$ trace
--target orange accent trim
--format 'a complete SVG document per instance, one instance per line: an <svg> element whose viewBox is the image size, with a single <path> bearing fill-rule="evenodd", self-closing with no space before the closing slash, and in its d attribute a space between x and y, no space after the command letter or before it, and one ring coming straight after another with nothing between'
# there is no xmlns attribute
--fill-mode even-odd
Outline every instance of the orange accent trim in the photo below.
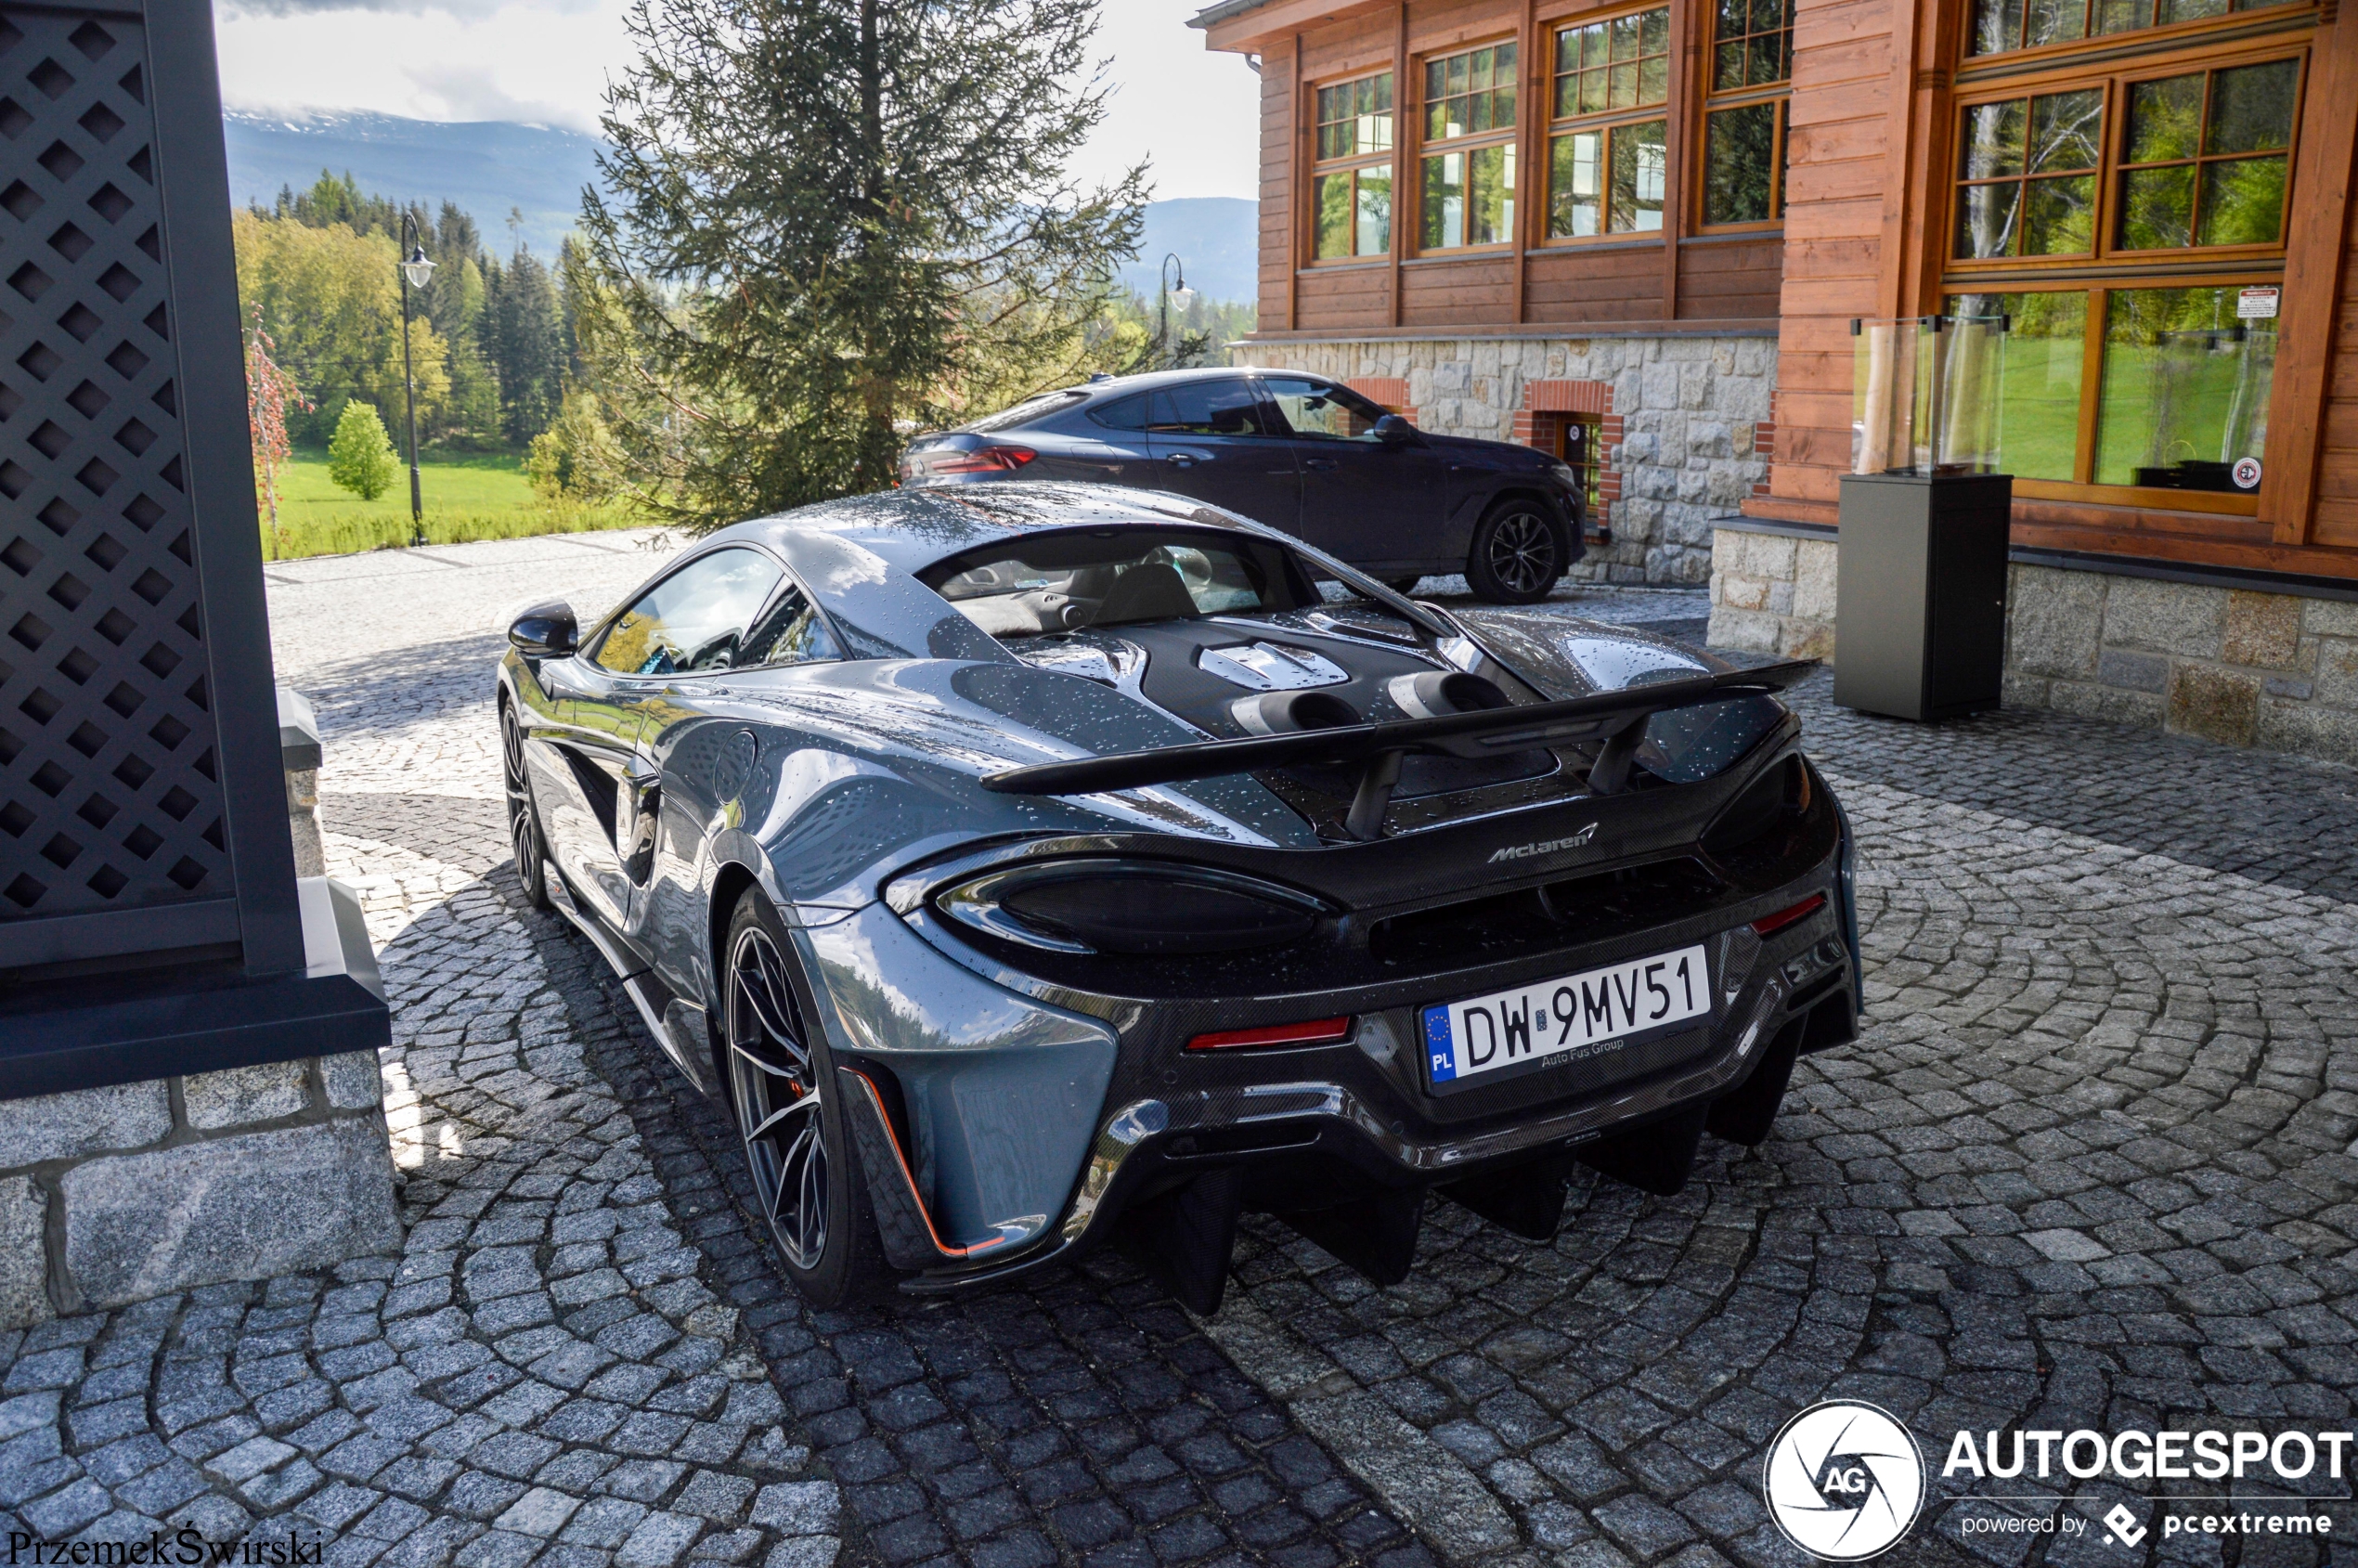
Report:
<svg viewBox="0 0 2358 1568"><path fill-rule="evenodd" d="M1765 937L1792 925L1821 909L1827 901L1823 894L1813 894L1797 904L1750 923L1756 935Z"/></svg>
<svg viewBox="0 0 2358 1568"><path fill-rule="evenodd" d="M1186 1048L1194 1050L1341 1043L1348 1038L1354 1019L1348 1016L1253 1029L1210 1032L1191 1038Z"/></svg>
<svg viewBox="0 0 2358 1568"><path fill-rule="evenodd" d="M1003 1244L1008 1239L1004 1236L966 1246L953 1246L943 1241L917 1188L913 1176L875 1084L865 1073L855 1068L844 1068L846 1071L858 1080L870 1095L911 1197L936 1249L945 1256L966 1257Z"/></svg>

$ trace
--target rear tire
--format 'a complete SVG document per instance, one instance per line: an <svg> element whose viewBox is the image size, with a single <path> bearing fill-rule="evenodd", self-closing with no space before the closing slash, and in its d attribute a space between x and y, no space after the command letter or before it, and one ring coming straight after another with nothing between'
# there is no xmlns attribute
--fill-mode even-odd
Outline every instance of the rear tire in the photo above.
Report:
<svg viewBox="0 0 2358 1568"><path fill-rule="evenodd" d="M528 905L545 913L553 907L547 882L546 841L539 824L524 753L521 728L511 705L501 703L500 717L503 771L510 837L519 882Z"/></svg>
<svg viewBox="0 0 2358 1568"><path fill-rule="evenodd" d="M1511 496L1495 505L1474 531L1467 566L1468 584L1478 597L1492 603L1527 604L1545 601L1569 564L1570 552L1561 528L1537 501Z"/></svg>
<svg viewBox="0 0 2358 1568"><path fill-rule="evenodd" d="M783 923L758 889L747 888L733 913L724 948L725 997L719 1019L726 1083L753 1178L755 1199L778 1260L799 1293L815 1307L827 1310L870 1297L886 1288L894 1276L882 1255L865 1176L842 1112L833 1056L821 1030L811 1027L810 994Z"/></svg>

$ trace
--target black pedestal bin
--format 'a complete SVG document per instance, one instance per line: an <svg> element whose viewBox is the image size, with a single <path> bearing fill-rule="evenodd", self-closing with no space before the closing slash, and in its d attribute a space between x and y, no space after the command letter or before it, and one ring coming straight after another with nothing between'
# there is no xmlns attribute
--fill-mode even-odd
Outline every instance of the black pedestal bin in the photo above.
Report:
<svg viewBox="0 0 2358 1568"><path fill-rule="evenodd" d="M2012 477L2004 474L1911 475L1844 475L1840 494L1834 701L1842 706L1913 720L1937 719L1996 707L2001 700L2006 616L2007 560Z"/></svg>

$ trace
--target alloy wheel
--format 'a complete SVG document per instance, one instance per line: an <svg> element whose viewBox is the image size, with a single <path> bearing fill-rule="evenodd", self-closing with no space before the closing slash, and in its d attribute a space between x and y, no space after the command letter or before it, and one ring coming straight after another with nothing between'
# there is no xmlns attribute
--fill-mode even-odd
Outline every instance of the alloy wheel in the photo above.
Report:
<svg viewBox="0 0 2358 1568"><path fill-rule="evenodd" d="M829 1171L824 1124L824 1100L811 1051L804 1040L784 959L768 933L757 927L743 931L732 954L727 1029L732 1096L763 1215L782 1253L797 1269L815 1269L826 1251Z"/></svg>
<svg viewBox="0 0 2358 1568"><path fill-rule="evenodd" d="M512 711L503 708L500 718L503 776L511 838L517 874L529 901L538 908L549 908L545 884L545 857L525 764L520 728Z"/></svg>
<svg viewBox="0 0 2358 1568"><path fill-rule="evenodd" d="M1491 534L1485 562L1496 580L1518 594L1537 594L1552 585L1558 574L1557 550L1554 534L1543 519L1529 512L1515 512L1501 518Z"/></svg>

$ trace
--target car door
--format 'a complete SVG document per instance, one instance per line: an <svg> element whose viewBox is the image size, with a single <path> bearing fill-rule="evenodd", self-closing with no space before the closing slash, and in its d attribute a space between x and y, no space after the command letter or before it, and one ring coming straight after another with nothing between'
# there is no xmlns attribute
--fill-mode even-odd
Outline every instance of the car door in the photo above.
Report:
<svg viewBox="0 0 2358 1568"><path fill-rule="evenodd" d="M1445 495L1442 463L1432 449L1415 438L1388 444L1373 432L1384 410L1351 390L1316 377L1274 372L1262 376L1271 418L1293 439L1302 483L1301 538L1349 562L1375 570L1424 564L1445 555L1441 539Z"/></svg>
<svg viewBox="0 0 2358 1568"><path fill-rule="evenodd" d="M1275 433L1259 388L1250 377L1240 376L1195 379L1154 390L1150 396L1147 433L1154 462L1154 486L1196 498L1290 533L1299 524L1301 487L1290 440Z"/></svg>
<svg viewBox="0 0 2358 1568"><path fill-rule="evenodd" d="M610 926L623 930L629 920L634 888L642 884L659 793L639 746L648 704L684 676L729 669L755 616L784 575L765 552L735 546L697 556L660 580L612 621L589 650L564 667L559 711L562 734L555 745L563 766L552 803L543 802L543 823L552 855L570 887Z"/></svg>

